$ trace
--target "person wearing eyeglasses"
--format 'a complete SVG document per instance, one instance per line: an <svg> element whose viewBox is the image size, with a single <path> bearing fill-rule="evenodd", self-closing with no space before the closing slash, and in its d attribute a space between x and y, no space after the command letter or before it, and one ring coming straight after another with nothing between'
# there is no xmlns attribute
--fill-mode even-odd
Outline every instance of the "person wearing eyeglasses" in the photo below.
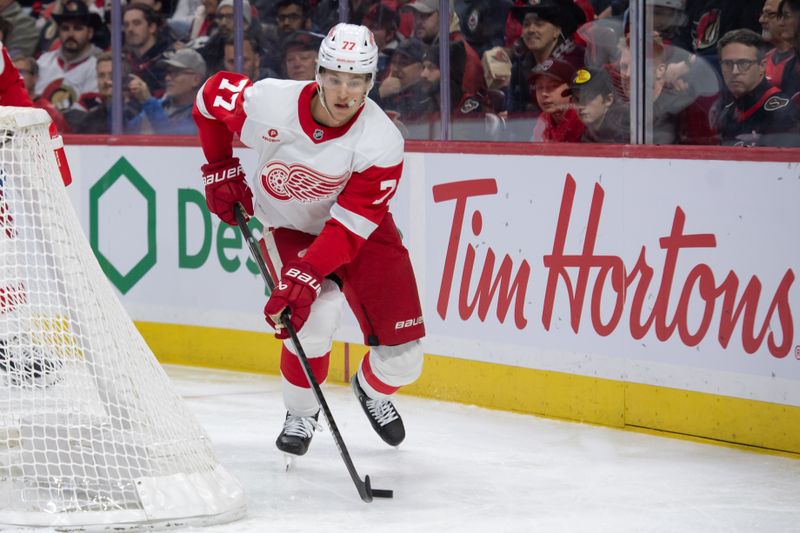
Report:
<svg viewBox="0 0 800 533"><path fill-rule="evenodd" d="M765 75L765 53L769 45L759 34L747 29L739 29L726 33L720 40L718 46L722 75L732 101L723 108L718 120L717 128L723 145L738 146L800 146L800 109L778 88L770 84Z"/></svg>
<svg viewBox="0 0 800 533"><path fill-rule="evenodd" d="M795 54L790 42L785 38L780 15L780 0L765 0L759 20L762 28L761 36L773 46L766 54L766 77L775 87L780 87L782 82L784 72L787 65L791 61Z"/></svg>
<svg viewBox="0 0 800 533"><path fill-rule="evenodd" d="M800 104L800 63L797 58L800 58L800 0L781 0L778 8L779 14L779 21L778 26L781 32L783 38L791 48L793 52L792 57L787 61L783 71L783 76L780 83L780 87L783 92L790 96L794 102Z"/></svg>
<svg viewBox="0 0 800 533"><path fill-rule="evenodd" d="M147 89L147 85L137 79L129 85L134 97L142 103L142 112L130 122L131 129L146 132L150 128L155 134L193 135L197 133L197 128L192 115L193 106L198 89L206 80L207 65L202 57L197 51L187 48L182 48L171 54L160 62L165 71L165 79L166 89L163 98L158 99L151 96Z"/></svg>
<svg viewBox="0 0 800 533"><path fill-rule="evenodd" d="M279 0L274 6L275 19L278 31L280 37L284 37L294 32L302 30L311 30L310 6L306 0Z"/></svg>

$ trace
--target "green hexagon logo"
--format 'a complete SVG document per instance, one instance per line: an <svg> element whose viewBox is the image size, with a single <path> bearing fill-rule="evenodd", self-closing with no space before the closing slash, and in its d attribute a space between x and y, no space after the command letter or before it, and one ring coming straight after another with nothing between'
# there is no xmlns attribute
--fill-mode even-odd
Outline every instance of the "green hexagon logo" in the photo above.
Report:
<svg viewBox="0 0 800 533"><path fill-rule="evenodd" d="M140 173L131 165L125 157L121 157L90 189L89 193L90 203L90 244L102 269L108 278L121 293L126 294L156 263L156 191L151 187ZM125 274L121 273L99 248L100 237L99 210L101 197L121 178L126 178L131 185L140 193L147 203L147 253Z"/></svg>

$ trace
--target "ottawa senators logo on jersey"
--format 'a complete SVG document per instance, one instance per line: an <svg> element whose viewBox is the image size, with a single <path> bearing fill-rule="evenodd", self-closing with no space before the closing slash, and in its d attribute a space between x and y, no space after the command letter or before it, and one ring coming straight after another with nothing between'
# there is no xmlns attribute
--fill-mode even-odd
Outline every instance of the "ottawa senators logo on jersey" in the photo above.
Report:
<svg viewBox="0 0 800 533"><path fill-rule="evenodd" d="M319 201L336 196L343 189L348 177L348 173L341 176L329 176L299 164L292 164L288 165L279 161L271 161L260 170L260 182L264 191L277 200L285 202L294 200L303 203L309 203Z"/></svg>

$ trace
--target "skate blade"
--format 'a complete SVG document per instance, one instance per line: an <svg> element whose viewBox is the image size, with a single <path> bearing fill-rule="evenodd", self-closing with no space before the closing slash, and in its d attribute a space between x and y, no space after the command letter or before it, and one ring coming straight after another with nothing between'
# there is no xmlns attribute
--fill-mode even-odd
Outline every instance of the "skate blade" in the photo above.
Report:
<svg viewBox="0 0 800 533"><path fill-rule="evenodd" d="M283 455L285 468L285 472L289 472L292 468L293 467L296 456L289 454L284 453Z"/></svg>

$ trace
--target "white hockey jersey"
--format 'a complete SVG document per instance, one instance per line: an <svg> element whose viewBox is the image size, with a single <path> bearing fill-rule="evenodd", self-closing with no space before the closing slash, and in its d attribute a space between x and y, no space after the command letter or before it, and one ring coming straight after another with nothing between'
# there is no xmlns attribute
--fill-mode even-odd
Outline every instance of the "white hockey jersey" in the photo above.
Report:
<svg viewBox="0 0 800 533"><path fill-rule="evenodd" d="M196 97L194 114L205 155L210 162L216 162L232 156L232 133L238 133L242 142L259 153L259 163L254 171L248 169L248 180L254 193L256 215L267 227L285 227L317 235L330 226L325 237L327 252L347 255L334 262L343 264L353 257L360 241L366 240L388 211L387 202L395 193L402 170L404 140L399 131L381 109L369 99L349 122L341 127L332 128L316 123L311 114L311 101L318 88L314 82L266 79L253 84L243 75L222 71L208 79ZM330 271L331 263L319 268ZM332 250L342 246L349 250Z"/></svg>
<svg viewBox="0 0 800 533"><path fill-rule="evenodd" d="M44 53L38 58L39 75L35 90L36 95L42 95L49 99L52 92L61 86L71 92L70 102L64 102L73 105L77 104L83 94L98 92L96 73L96 59L94 55L94 47L92 47L93 52L79 60L68 64L64 62L59 50Z"/></svg>

